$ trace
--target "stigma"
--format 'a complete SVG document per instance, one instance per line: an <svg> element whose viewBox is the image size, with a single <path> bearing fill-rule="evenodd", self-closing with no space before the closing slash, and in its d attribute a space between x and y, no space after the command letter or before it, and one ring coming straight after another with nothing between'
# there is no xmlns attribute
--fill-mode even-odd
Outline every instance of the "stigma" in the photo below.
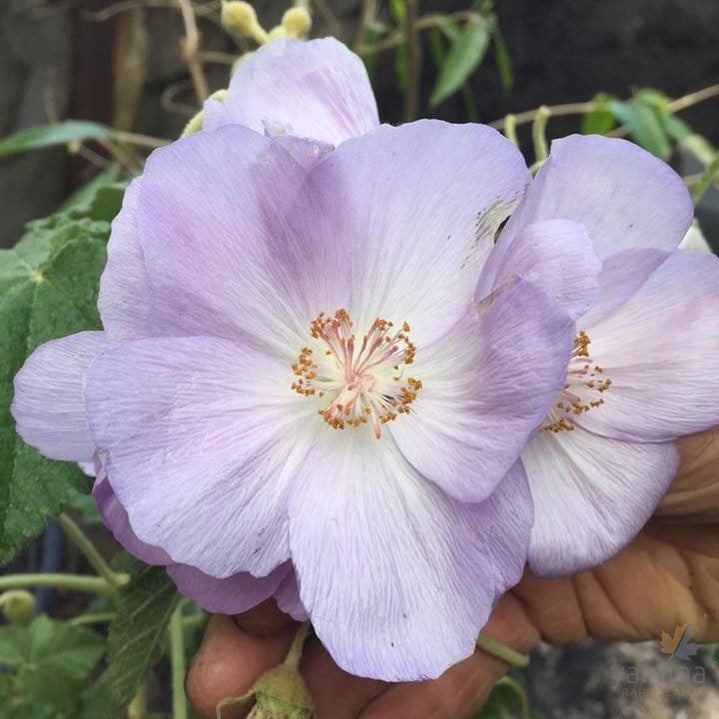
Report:
<svg viewBox="0 0 719 719"><path fill-rule="evenodd" d="M354 334L353 324L347 311L339 308L332 316L322 312L310 324L311 343L301 349L296 362L291 367L296 378L290 388L302 396L323 400L323 407L317 411L331 428L342 430L369 424L378 440L381 436L381 425L396 420L399 415L410 413L410 408L422 387L422 382L412 377L404 377L407 367L414 362L416 347L409 339L410 325L404 321L397 329L391 321L380 318L375 319L360 339Z"/></svg>
<svg viewBox="0 0 719 719"><path fill-rule="evenodd" d="M579 416L604 404L603 394L612 386L612 380L604 376L604 369L592 360L589 349L591 341L586 332L581 331L575 336L573 352L568 367L565 387L558 394L540 430L555 433L574 430L577 416Z"/></svg>

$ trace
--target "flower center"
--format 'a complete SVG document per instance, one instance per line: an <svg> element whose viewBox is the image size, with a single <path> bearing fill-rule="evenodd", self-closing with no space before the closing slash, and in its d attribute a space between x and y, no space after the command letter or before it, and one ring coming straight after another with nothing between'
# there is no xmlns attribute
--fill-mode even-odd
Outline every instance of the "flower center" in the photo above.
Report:
<svg viewBox="0 0 719 719"><path fill-rule="evenodd" d="M422 387L422 382L411 377L403 379L405 365L413 364L416 348L409 338L410 327L405 321L398 330L393 332L393 323L381 318L376 318L359 342L353 332L353 324L346 310L339 308L332 317L322 311L309 327L314 346L303 346L292 369L297 378L291 388L303 396L325 398L329 403L319 413L331 428L342 429L370 423L376 438L380 438L382 424L395 420L399 414L408 414L412 403Z"/></svg>
<svg viewBox="0 0 719 719"><path fill-rule="evenodd" d="M544 423L541 427L542 431L560 432L575 429L576 417L603 404L602 394L608 390L612 384L612 380L603 376L604 369L593 362L589 352L590 338L584 331L579 331L574 340L574 349L568 366L566 384L563 390L559 392L552 407L548 413Z"/></svg>

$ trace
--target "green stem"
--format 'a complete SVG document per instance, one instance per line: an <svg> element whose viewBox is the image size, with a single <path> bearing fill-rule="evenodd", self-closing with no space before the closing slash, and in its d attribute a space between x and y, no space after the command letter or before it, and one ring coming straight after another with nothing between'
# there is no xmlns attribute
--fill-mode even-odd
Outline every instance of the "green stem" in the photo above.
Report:
<svg viewBox="0 0 719 719"><path fill-rule="evenodd" d="M516 115L509 113L504 119L503 131L508 140L518 147L519 147L519 143L516 131L517 122L516 119Z"/></svg>
<svg viewBox="0 0 719 719"><path fill-rule="evenodd" d="M96 572L116 591L120 588L117 576L112 570L89 539L81 529L70 517L62 512L56 519L56 520L67 536L83 554Z"/></svg>
<svg viewBox="0 0 719 719"><path fill-rule="evenodd" d="M692 198L695 206L698 205L702 198L713 182L719 175L719 154L711 163L701 175L694 188L692 194Z"/></svg>
<svg viewBox="0 0 719 719"><path fill-rule="evenodd" d="M109 623L115 618L116 614L113 612L100 612L96 613L88 613L72 618L67 621L67 624L75 626L79 626L93 624Z"/></svg>
<svg viewBox="0 0 719 719"><path fill-rule="evenodd" d="M13 574L0 577L0 591L8 589L47 586L74 591L103 595L113 595L117 590L115 586L109 584L104 578L61 573L44 573L42 574ZM119 586L125 586L129 581L129 574L115 574Z"/></svg>
<svg viewBox="0 0 719 719"><path fill-rule="evenodd" d="M476 646L483 651L514 667L523 668L529 666L529 659L528 655L518 652L484 635L479 635L476 642Z"/></svg>
<svg viewBox="0 0 719 719"><path fill-rule="evenodd" d="M182 603L175 610L170 619L168 631L169 635L173 709L173 719L187 719L187 704L184 689L185 667L185 657L183 632Z"/></svg>
<svg viewBox="0 0 719 719"><path fill-rule="evenodd" d="M508 676L504 676L495 683L495 686L505 686L511 689L519 699L521 705L520 712L520 719L530 719L529 702L524 688L514 679Z"/></svg>
<svg viewBox="0 0 719 719"><path fill-rule="evenodd" d="M546 128L547 122L551 114L551 110L546 106L542 106L538 110L532 126L532 136L535 154L536 163L542 163L548 158L548 146L546 136Z"/></svg>
<svg viewBox="0 0 719 719"><path fill-rule="evenodd" d="M311 625L309 621L307 621L300 626L295 636L288 652L282 664L298 669L301 658L305 641L308 635Z"/></svg>

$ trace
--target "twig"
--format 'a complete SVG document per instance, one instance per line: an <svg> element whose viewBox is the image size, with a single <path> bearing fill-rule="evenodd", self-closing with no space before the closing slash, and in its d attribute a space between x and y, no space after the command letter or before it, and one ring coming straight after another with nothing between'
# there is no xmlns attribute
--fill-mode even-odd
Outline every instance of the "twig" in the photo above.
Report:
<svg viewBox="0 0 719 719"><path fill-rule="evenodd" d="M375 19L377 8L377 0L362 0L362 5L353 43L353 49L356 53L360 52L365 35L367 26Z"/></svg>
<svg viewBox="0 0 719 719"><path fill-rule="evenodd" d="M337 17L326 0L314 0L314 4L315 4L319 13L327 23L330 34L343 41L344 34L342 26Z"/></svg>
<svg viewBox="0 0 719 719"><path fill-rule="evenodd" d="M580 103L570 103L551 106L541 106L549 109L552 117L575 115L582 115L587 114L602 107L599 103L591 102L584 102ZM532 123L542 108L537 108L532 110L522 112L513 115L514 126ZM507 118L505 117L488 123L492 127L502 130L504 129Z"/></svg>
<svg viewBox="0 0 719 719"><path fill-rule="evenodd" d="M416 31L422 31L436 27L441 27L450 22L459 22L472 20L481 17L476 11L459 11L458 12L447 14L429 14L417 19L414 26ZM371 52L380 52L392 49L404 43L405 41L405 35L403 29L393 33L383 40L374 44L368 45L361 44L356 47L356 51L360 54Z"/></svg>
<svg viewBox="0 0 719 719"><path fill-rule="evenodd" d="M406 6L404 29L405 44L407 56L408 68L407 88L405 94L404 120L408 123L416 118L418 110L421 77L420 73L421 57L421 48L418 41L418 32L416 28L418 10L417 5L417 0L405 0L405 8Z"/></svg>
<svg viewBox="0 0 719 719"><path fill-rule="evenodd" d="M115 136L118 141L129 144L153 149L170 144L171 140L131 132L121 131L115 131Z"/></svg>
<svg viewBox="0 0 719 719"><path fill-rule="evenodd" d="M232 65L239 59L237 54L228 53L217 51L201 51L199 54L199 58L201 62Z"/></svg>
<svg viewBox="0 0 719 719"><path fill-rule="evenodd" d="M194 116L197 111L196 107L180 102L175 101L175 96L191 87L191 83L184 79L167 86L160 95L160 103L163 108L180 115L189 118Z"/></svg>
<svg viewBox="0 0 719 719"><path fill-rule="evenodd" d="M178 9L177 0L126 0L121 2L117 2L102 10L94 11L85 10L82 14L83 18L93 22L104 22L109 20L118 14L133 9L145 7L168 8ZM222 3L218 0L213 2L198 4L194 5L195 14L199 17L209 20L221 26L219 15L217 13Z"/></svg>
<svg viewBox="0 0 719 719"><path fill-rule="evenodd" d="M77 548L81 551L97 574L116 590L121 586L116 575L89 539L81 529L68 515L62 513L55 519L65 534Z"/></svg>
<svg viewBox="0 0 719 719"><path fill-rule="evenodd" d="M56 588L101 595L110 595L116 593L116 588L108 583L104 578L84 575L78 575L62 573L44 573L40 574L13 574L0 576L0 590L31 587L52 587ZM115 574L119 586L124 586L129 583L129 574Z"/></svg>
<svg viewBox="0 0 719 719"><path fill-rule="evenodd" d="M132 153L123 148L117 143L107 138L97 138L96 142L109 152L116 161L133 175L138 175L142 173L142 167Z"/></svg>
<svg viewBox="0 0 719 719"><path fill-rule="evenodd" d="M209 90L203 68L199 58L200 42L194 9L190 0L177 0L182 16L185 32L185 36L181 42L182 56L188 67L196 96L201 106L209 95Z"/></svg>
<svg viewBox="0 0 719 719"><path fill-rule="evenodd" d="M673 114L711 98L719 96L719 83L683 96L668 103L665 109L665 114ZM591 101L585 102L561 104L548 107L553 117L575 115L584 115L603 108L603 104ZM540 109L538 108L513 115L517 126L533 122ZM497 129L503 129L506 118L500 118L488 124ZM627 133L626 127L620 127L611 132L608 136L621 136Z"/></svg>

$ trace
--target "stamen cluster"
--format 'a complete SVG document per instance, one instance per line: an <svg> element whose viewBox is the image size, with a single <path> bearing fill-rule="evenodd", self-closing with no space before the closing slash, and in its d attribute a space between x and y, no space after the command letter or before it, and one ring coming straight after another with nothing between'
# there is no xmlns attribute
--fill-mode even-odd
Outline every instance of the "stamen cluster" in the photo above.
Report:
<svg viewBox="0 0 719 719"><path fill-rule="evenodd" d="M543 431L550 431L556 433L563 431L572 431L575 427L575 418L580 415L602 405L605 400L600 396L612 386L612 379L603 377L604 369L592 361L589 350L591 340L585 331L579 331L574 340L574 349L569 363L565 388L560 392L541 429Z"/></svg>
<svg viewBox="0 0 719 719"><path fill-rule="evenodd" d="M410 325L404 321L399 330L392 334L393 322L378 317L358 342L353 330L353 324L347 311L340 308L331 316L322 311L310 324L310 333L316 347L306 346L301 349L296 363L290 365L297 378L290 387L304 397L329 397L329 404L318 412L331 428L342 429L370 423L377 438L381 436L380 426L410 412L410 408L422 386L422 382L412 377L403 380L404 366L414 363L416 348L409 338Z"/></svg>

